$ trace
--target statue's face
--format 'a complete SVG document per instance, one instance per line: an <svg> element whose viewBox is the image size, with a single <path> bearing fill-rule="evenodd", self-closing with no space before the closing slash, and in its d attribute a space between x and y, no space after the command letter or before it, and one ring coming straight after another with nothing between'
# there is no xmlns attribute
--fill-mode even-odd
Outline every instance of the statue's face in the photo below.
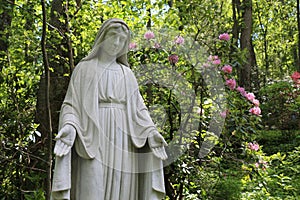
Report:
<svg viewBox="0 0 300 200"><path fill-rule="evenodd" d="M104 38L104 40L101 46L102 51L104 51L107 55L112 56L117 56L123 49L124 51L125 44L127 39L127 35L126 34L121 26L117 27L113 27L109 29Z"/></svg>

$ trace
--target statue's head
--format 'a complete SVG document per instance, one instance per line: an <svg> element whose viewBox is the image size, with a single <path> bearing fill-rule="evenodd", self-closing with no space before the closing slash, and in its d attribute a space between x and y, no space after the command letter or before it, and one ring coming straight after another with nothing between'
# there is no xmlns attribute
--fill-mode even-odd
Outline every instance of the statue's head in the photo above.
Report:
<svg viewBox="0 0 300 200"><path fill-rule="evenodd" d="M89 60L104 52L110 55L115 56L118 62L128 66L127 57L128 48L130 40L130 31L127 25L124 21L120 19L113 18L104 22L98 32L91 52L82 60Z"/></svg>

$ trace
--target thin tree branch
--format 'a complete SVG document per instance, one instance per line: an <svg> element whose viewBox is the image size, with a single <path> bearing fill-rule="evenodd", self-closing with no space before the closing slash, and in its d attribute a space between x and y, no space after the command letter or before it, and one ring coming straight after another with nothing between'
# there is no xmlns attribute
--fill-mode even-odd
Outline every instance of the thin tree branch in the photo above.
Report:
<svg viewBox="0 0 300 200"><path fill-rule="evenodd" d="M48 132L48 160L47 177L47 181L46 200L50 200L51 189L51 185L52 165L52 126L51 113L49 96L50 90L50 76L49 63L46 48L46 43L47 23L47 15L46 11L45 0L41 0L42 10L43 19L42 36L41 44L42 48L43 58L44 68L46 80L46 89L45 94L46 98L46 106L48 126L47 128Z"/></svg>
<svg viewBox="0 0 300 200"><path fill-rule="evenodd" d="M68 35L67 36L68 55L69 59L70 72L71 74L74 68L75 68L74 63L73 54L73 50L71 36L70 26L69 24L70 18L68 12L69 1L68 0L65 7L66 13L65 11L66 15L66 27Z"/></svg>

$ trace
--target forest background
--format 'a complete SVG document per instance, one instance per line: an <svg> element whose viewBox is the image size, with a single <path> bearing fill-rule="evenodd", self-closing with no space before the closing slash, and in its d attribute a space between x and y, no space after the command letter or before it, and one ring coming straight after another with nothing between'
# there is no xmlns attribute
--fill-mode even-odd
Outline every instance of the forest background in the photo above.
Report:
<svg viewBox="0 0 300 200"><path fill-rule="evenodd" d="M53 140L57 132L59 111L74 67L90 50L99 27L107 19L115 17L123 19L134 33L128 54L130 64L140 83L140 90L159 129L170 145L167 149L171 162L165 165L165 179L167 199L300 199L300 160L299 156L300 132L299 110L300 106L300 35L299 0L182 0L150 1L130 0L126 1L70 0L35 1L27 0L1 0L0 7L0 150L0 199L50 199L51 181L54 160L53 153Z"/></svg>

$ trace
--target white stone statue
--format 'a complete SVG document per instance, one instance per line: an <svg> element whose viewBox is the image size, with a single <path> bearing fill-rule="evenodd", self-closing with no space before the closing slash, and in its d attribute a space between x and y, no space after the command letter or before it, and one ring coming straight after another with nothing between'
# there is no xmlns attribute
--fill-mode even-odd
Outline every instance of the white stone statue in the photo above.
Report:
<svg viewBox="0 0 300 200"><path fill-rule="evenodd" d="M72 75L65 99L62 106L60 116L59 129L54 150L56 155L52 189L52 199L91 200L156 200L163 199L165 195L162 160L168 159L165 150L166 142L158 132L151 119L147 109L140 94L135 76L128 66L127 57L127 52L130 39L130 32L128 27L121 19L111 19L104 22L98 33L93 47L90 53L78 63Z"/></svg>

